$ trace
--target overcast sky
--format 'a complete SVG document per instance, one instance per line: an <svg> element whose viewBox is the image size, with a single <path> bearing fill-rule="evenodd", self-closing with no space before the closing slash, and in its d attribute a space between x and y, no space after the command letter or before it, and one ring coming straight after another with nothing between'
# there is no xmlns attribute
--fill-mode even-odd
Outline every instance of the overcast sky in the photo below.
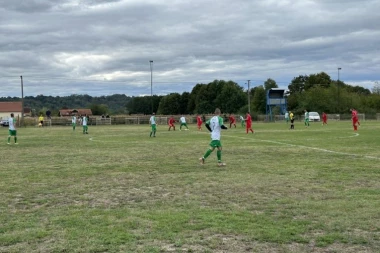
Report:
<svg viewBox="0 0 380 253"><path fill-rule="evenodd" d="M324 71L334 79L338 79L338 67L340 67L340 79L352 85L360 85L371 89L375 81L380 81L380 0L374 0L171 0L0 0L0 96L21 96L20 75L24 78L24 96L34 96L40 94L56 96L75 94L88 94L94 96L116 94L125 94L129 96L151 95L151 72L149 60L153 60L153 94L190 91L196 83L208 83L216 79L231 80L244 86L249 78L252 86L260 85L268 78L275 79L280 87L286 88L292 78L301 74L310 74Z"/></svg>

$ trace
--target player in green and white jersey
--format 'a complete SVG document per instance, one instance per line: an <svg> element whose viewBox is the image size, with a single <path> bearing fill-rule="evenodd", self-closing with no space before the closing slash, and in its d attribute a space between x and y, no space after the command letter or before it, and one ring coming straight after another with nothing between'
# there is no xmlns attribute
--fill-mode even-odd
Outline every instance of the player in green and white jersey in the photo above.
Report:
<svg viewBox="0 0 380 253"><path fill-rule="evenodd" d="M19 144L17 142L17 131L15 127L16 123L16 119L14 118L14 114L12 113L10 114L11 118L9 120L9 133L8 140L7 144L10 144L10 140L12 136L14 136L14 140L15 144Z"/></svg>
<svg viewBox="0 0 380 253"><path fill-rule="evenodd" d="M88 119L87 114L85 114L82 119L83 134L88 134Z"/></svg>
<svg viewBox="0 0 380 253"><path fill-rule="evenodd" d="M218 162L217 165L220 166L225 166L226 164L222 162L221 155L222 157L222 145L220 140L221 138L221 129L227 129L227 127L223 125L223 119L224 118L220 117L221 112L219 108L218 107L215 111L215 116L213 116L210 120L206 121L206 127L211 133L211 138L210 147L206 152L203 157L199 158L199 160L202 165L205 163L205 159L213 152L216 147L217 149L217 158Z"/></svg>
<svg viewBox="0 0 380 253"><path fill-rule="evenodd" d="M73 131L75 131L77 119L75 115L73 115L72 118L72 125Z"/></svg>
<svg viewBox="0 0 380 253"><path fill-rule="evenodd" d="M185 131L186 130L190 130L189 129L186 122L186 118L183 116L181 117L180 118L180 132L182 130L182 126L186 127Z"/></svg>
<svg viewBox="0 0 380 253"><path fill-rule="evenodd" d="M151 128L150 136L151 138L153 133L153 137L157 137L155 136L156 134L156 120L155 113L153 113L149 120L151 127Z"/></svg>
<svg viewBox="0 0 380 253"><path fill-rule="evenodd" d="M304 110L305 114L304 113L305 117L304 123L307 128L309 125L309 112L306 110Z"/></svg>

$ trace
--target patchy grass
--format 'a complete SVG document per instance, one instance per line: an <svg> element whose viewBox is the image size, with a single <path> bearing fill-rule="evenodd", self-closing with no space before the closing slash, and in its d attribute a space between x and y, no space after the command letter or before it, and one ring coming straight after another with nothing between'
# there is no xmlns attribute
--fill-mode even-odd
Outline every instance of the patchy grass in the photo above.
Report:
<svg viewBox="0 0 380 253"><path fill-rule="evenodd" d="M286 124L253 124L257 134L246 134L242 128L230 129L223 132L223 159L228 165L222 168L216 166L216 151L200 166L198 160L208 148L209 134L195 131L196 126L190 126L190 131L167 131L166 126L158 126L157 138L149 138L149 126L117 126L89 127L90 135L83 135L79 128L75 133L69 127L35 128L18 129L19 145L6 145L7 129L0 129L4 145L0 145L1 166L0 171L0 252L380 252L380 151L379 122L363 122L358 134L353 133L350 122L331 122L326 128L317 122L305 129L299 122L291 132Z"/></svg>

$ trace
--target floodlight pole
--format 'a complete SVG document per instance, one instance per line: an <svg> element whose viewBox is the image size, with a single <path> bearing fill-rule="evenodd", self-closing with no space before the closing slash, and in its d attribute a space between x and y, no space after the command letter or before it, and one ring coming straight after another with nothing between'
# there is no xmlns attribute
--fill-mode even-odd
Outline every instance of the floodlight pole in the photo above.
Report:
<svg viewBox="0 0 380 253"><path fill-rule="evenodd" d="M248 111L250 115L250 80L247 80L248 88L247 94L248 96Z"/></svg>
<svg viewBox="0 0 380 253"><path fill-rule="evenodd" d="M339 113L340 103L340 70L343 68L339 67L337 68L338 72L338 79L337 83L338 87L338 109L337 107Z"/></svg>
<svg viewBox="0 0 380 253"><path fill-rule="evenodd" d="M150 60L150 64L151 78L151 113L153 113L153 91L152 86L153 70L153 60Z"/></svg>
<svg viewBox="0 0 380 253"><path fill-rule="evenodd" d="M23 79L22 75L20 76L21 82L21 108L22 106L21 110L22 108L21 115L21 119L20 126L22 126L24 122L24 99L23 84Z"/></svg>

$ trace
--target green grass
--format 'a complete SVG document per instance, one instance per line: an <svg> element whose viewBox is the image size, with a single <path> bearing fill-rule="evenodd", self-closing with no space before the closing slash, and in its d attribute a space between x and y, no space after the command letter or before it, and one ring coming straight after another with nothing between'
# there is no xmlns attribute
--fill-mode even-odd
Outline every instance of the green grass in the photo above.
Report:
<svg viewBox="0 0 380 253"><path fill-rule="evenodd" d="M349 122L331 122L323 128L320 123L312 123L310 128L305 128L298 122L294 131L290 131L285 123L253 124L256 134L246 134L241 127L222 132L223 160L228 166L221 168L216 166L216 151L200 166L198 160L208 148L209 136L206 131L198 132L195 126L190 126L190 131L167 131L167 126L159 125L156 138L149 138L150 126L89 126L90 135L82 135L80 127L74 133L70 127L32 128L18 128L19 145L6 145L7 128L0 129L3 143L0 147L0 252L380 252L380 122L363 122L356 136Z"/></svg>

